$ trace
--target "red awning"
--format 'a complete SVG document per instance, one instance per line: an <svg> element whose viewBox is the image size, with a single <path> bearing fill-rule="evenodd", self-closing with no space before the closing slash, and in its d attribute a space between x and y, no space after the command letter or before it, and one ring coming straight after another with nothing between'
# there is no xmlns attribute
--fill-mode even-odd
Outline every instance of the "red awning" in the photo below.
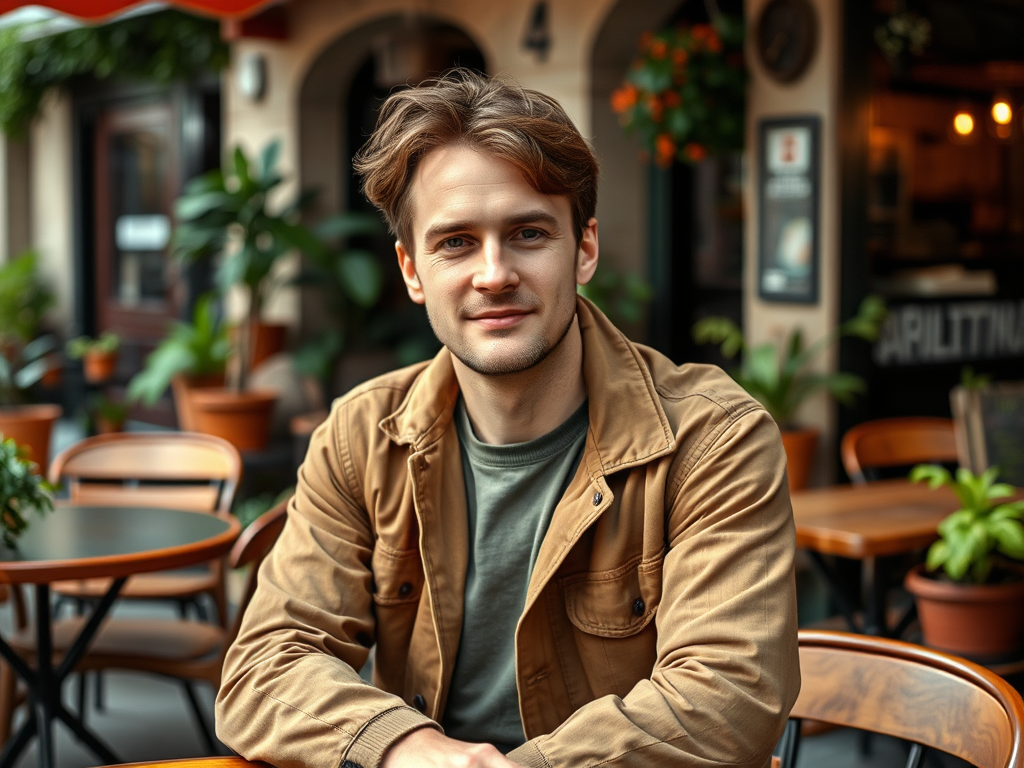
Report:
<svg viewBox="0 0 1024 768"><path fill-rule="evenodd" d="M27 5L44 6L64 14L88 21L102 21L137 6L144 4L144 0L0 0L0 15ZM225 18L242 17L250 15L275 0L169 0L170 5L205 15Z"/></svg>

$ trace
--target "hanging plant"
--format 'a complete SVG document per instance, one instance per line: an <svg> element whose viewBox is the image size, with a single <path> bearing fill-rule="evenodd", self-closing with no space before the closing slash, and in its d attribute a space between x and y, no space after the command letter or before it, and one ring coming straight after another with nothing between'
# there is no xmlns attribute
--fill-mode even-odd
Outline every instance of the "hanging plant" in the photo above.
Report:
<svg viewBox="0 0 1024 768"><path fill-rule="evenodd" d="M743 54L744 28L742 20L716 13L711 24L681 25L642 35L640 42L641 55L633 64L622 86L612 94L611 104L627 133L638 137L646 150L661 167L668 167L674 158L693 164L712 154L743 149L745 127L745 97L747 77Z"/></svg>
<svg viewBox="0 0 1024 768"><path fill-rule="evenodd" d="M10 136L21 136L39 111L43 96L50 88L63 86L85 75L101 79L113 77L155 81L162 84L189 79L204 73L223 69L229 61L228 46L221 38L218 21L195 17L172 9L120 20L97 26L85 26L54 35L32 37L29 24L0 30L0 130Z"/></svg>

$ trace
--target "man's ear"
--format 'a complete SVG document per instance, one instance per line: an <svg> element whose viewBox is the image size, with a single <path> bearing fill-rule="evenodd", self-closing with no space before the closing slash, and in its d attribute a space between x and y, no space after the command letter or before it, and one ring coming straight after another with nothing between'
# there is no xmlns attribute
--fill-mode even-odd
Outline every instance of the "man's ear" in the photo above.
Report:
<svg viewBox="0 0 1024 768"><path fill-rule="evenodd" d="M596 218L591 218L588 223L578 246L576 269L576 281L578 285L585 285L591 280L597 267L599 250L598 241L598 223Z"/></svg>
<svg viewBox="0 0 1024 768"><path fill-rule="evenodd" d="M412 254L408 252L400 241L396 241L395 246L396 253L399 265L410 299L415 303L420 304L424 304L425 300L419 278L416 272L414 260Z"/></svg>

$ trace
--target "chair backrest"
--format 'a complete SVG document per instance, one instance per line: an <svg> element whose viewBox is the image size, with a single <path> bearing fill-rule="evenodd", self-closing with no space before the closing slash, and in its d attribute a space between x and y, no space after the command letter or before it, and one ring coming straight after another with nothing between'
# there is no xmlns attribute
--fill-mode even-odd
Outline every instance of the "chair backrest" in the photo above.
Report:
<svg viewBox="0 0 1024 768"><path fill-rule="evenodd" d="M923 462L956 463L958 458L953 419L922 417L881 419L865 422L852 428L843 435L841 446L841 456L845 471L854 483L864 483L867 479L865 470L877 468L907 466Z"/></svg>
<svg viewBox="0 0 1024 768"><path fill-rule="evenodd" d="M51 464L49 475L51 481L64 483L73 503L90 505L132 505L175 508L228 514L242 474L242 462L238 450L225 440L209 435L186 432L150 432L146 433L123 433L88 437L59 453Z"/></svg>
<svg viewBox="0 0 1024 768"><path fill-rule="evenodd" d="M1008 683L994 673L966 660L901 641L838 632L803 630L798 634L802 689L790 715L793 720L808 719L890 735L952 754L982 768L1020 768L1024 763L1024 701Z"/></svg>
<svg viewBox="0 0 1024 768"><path fill-rule="evenodd" d="M228 562L233 569L248 566L249 570L226 647L233 641L239 630L242 618L255 591L257 584L259 567L274 546L287 520L287 509L290 499L280 502L259 517L244 530L234 544L228 556Z"/></svg>

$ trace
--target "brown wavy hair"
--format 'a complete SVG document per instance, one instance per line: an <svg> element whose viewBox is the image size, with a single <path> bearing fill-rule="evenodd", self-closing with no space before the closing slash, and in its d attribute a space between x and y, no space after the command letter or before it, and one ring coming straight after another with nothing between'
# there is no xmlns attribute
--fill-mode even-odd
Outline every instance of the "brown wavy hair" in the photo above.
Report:
<svg viewBox="0 0 1024 768"><path fill-rule="evenodd" d="M374 132L352 163L357 173L363 176L363 189L367 199L382 211L393 234L413 253L411 212L407 190L418 163L434 149L455 144L474 146L514 164L533 188L546 195L565 195L569 199L577 245L596 209L598 165L592 149L557 102L546 95L522 87L508 79L487 77L460 67L415 87L393 93L382 105Z"/></svg>

